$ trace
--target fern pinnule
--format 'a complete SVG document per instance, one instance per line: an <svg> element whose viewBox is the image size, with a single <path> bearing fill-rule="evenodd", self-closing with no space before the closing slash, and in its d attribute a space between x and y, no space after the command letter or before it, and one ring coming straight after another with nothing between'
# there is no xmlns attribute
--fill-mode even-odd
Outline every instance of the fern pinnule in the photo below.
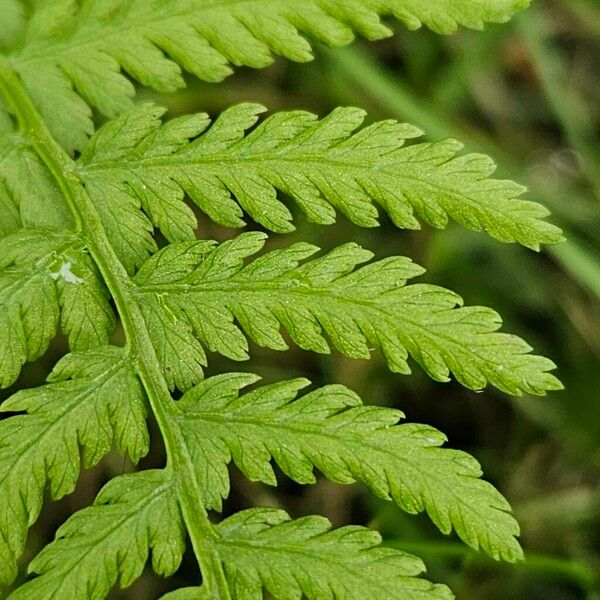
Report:
<svg viewBox="0 0 600 600"><path fill-rule="evenodd" d="M80 350L107 345L109 333L115 328L115 315L109 304L109 295L95 264L84 250L82 242L76 235L51 229L33 229L21 228L0 240L0 363L0 387L7 387L15 381L24 363L39 358L56 335L59 323L63 332L68 336L71 349Z"/></svg>
<svg viewBox="0 0 600 600"><path fill-rule="evenodd" d="M463 145L453 140L405 145L405 141L417 138L423 133L412 125L386 120L358 130L366 114L355 108L338 108L322 120L304 111L275 113L253 129L265 107L246 103L228 109L212 123L206 115L200 114L174 119L161 126L162 108L145 103L103 127L92 139L79 161L79 173L104 219L126 265L133 271L153 249L150 221L172 242L193 239L196 217L183 200L186 195L215 222L228 227L243 227L243 212L268 229L278 232L293 231L292 214L278 197L278 192L290 196L313 223L333 224L337 210L355 224L365 227L378 226L378 206L401 228L420 229L420 220L436 228L445 228L451 218L469 229L484 231L502 242L517 242L534 249L562 240L561 230L543 219L550 213L539 204L519 198L526 189L512 182L493 179L494 163L484 155L459 153Z"/></svg>
<svg viewBox="0 0 600 600"><path fill-rule="evenodd" d="M391 30L380 22L380 15L392 15L413 30L423 23L441 33L451 33L460 25L480 29L485 22L502 22L528 4L529 0L491 0L466 3L461 0L434 0L426 8L414 0L287 0L99 0L79 4L70 0L35 3L33 15L20 36L18 0L2 0L7 15L11 17L15 51L10 57L28 92L36 103L51 130L68 150L81 149L94 128L90 105L111 118L131 108L135 88L125 74L145 85L163 92L172 92L185 85L182 69L208 81L220 81L232 72L231 65L243 65L259 68L272 64L274 53L300 62L312 59L311 47L303 35L332 46L342 46L352 42L355 32L372 40L391 36Z"/></svg>
<svg viewBox="0 0 600 600"><path fill-rule="evenodd" d="M301 243L267 253L246 264L245 260L259 253L267 238L262 233L245 233L216 247L212 242L200 241L170 245L153 256L134 277L141 308L157 342L155 348L170 386L185 390L202 379L202 367L206 362L206 354L195 338L207 349L238 361L248 359L247 337L260 346L283 351L289 346L279 332L282 325L295 344L306 350L322 353L331 352L325 334L337 350L352 358L369 358L371 348L380 348L392 372L411 373L408 361L409 354L434 380L448 381L451 372L466 388L481 390L489 383L514 396L525 393L544 395L548 390L561 389L561 384L550 372L556 367L550 360L530 354L531 347L516 336L497 332L502 321L495 311L482 307L465 307L459 295L440 287L426 284L405 284L425 271L406 257L391 257L369 264L374 255L356 244L345 244L318 258L309 260L319 249L308 244Z"/></svg>
<svg viewBox="0 0 600 600"><path fill-rule="evenodd" d="M274 461L287 476L301 484L315 483L314 467L332 481L343 484L360 481L379 497L393 501L404 510L414 514L425 510L442 532L450 533L454 528L464 542L476 549L480 548L495 558L513 562L523 557L516 538L520 530L504 498L489 484L479 479L482 473L479 465L469 454L440 447L446 440L445 436L431 427L414 424L396 425L404 415L397 410L363 405L359 397L343 386L330 385L297 398L298 393L311 383L302 379L264 386L240 396L240 389L256 381L257 377L246 373L231 373L208 379L185 394L179 404L181 427L197 467L206 506L220 510L229 492L228 463L233 462L249 480L275 485L277 481L270 460Z"/></svg>

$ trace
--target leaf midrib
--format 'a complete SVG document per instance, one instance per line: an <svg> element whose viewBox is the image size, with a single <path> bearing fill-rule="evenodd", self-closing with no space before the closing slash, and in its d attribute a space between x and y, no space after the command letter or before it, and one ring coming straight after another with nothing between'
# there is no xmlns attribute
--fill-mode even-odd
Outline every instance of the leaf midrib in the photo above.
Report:
<svg viewBox="0 0 600 600"><path fill-rule="evenodd" d="M443 333L443 323L431 325L427 323L423 324L408 318L405 312L401 313L403 321L407 326L419 331L428 338L440 339L450 346L459 348L462 354L465 350L464 343ZM368 300L357 300L340 297L333 294L327 289L313 288L301 292L297 287L289 291L290 294L302 294L310 298L318 297L317 292L326 293L335 300L353 305L357 305L370 310L377 310L389 318L394 317L381 308ZM243 288L234 282L231 288L212 289L208 291L219 293L228 293L230 299L235 292L244 292ZM490 359L482 356L472 348L468 348L468 354L478 359L483 364L490 364ZM256 290L248 289L248 293L257 294L267 294L271 291L282 291L280 287L275 287L264 290ZM437 347L438 351L443 351L442 355L445 362L447 357L447 348L440 348L438 344L431 344ZM156 290L149 290L143 286L139 290L146 294L157 294ZM189 294L201 294L202 290L194 291L184 288L183 292ZM408 349L406 339L401 339L402 345ZM427 327L435 327L436 331L432 333ZM497 362L494 367L502 366L502 362ZM161 288L163 293L168 293L169 290ZM442 309L436 312L444 312L449 309ZM175 286L170 287L171 292ZM489 378L484 375L487 381ZM420 342L419 346L424 346ZM320 297L319 300L325 301ZM453 310L459 310L459 307Z"/></svg>
<svg viewBox="0 0 600 600"><path fill-rule="evenodd" d="M464 189L448 183L435 181L431 178L421 178L408 172L412 168L418 173L418 163L410 161L393 165L394 169L381 167L376 161L355 162L316 158L309 155L303 156L268 158L262 156L236 158L232 160L231 154L222 154L210 158L204 157L181 163L181 156L167 159L151 159L121 163L117 166L111 163L94 163L82 167L78 165L78 172L85 178L86 174L111 170L118 172L129 171L133 173L147 169L166 169L207 166L217 171L225 169L234 169L249 165L257 169L268 169L272 164L274 169L285 170L299 163L303 166L321 171L325 168L344 169L350 172L349 177L354 178L367 175L372 178L375 170L390 179L403 181L407 183L406 195L410 195L410 185L419 185L435 193L450 195L454 201L465 203L474 211L495 215L499 219L509 219L516 226L522 227L516 217L517 211L510 210L512 202L516 208L519 202L526 202L519 197L511 198L494 198L494 202L481 202L486 183L498 180L486 178L477 179L476 183L482 185L478 198L471 194L466 194ZM444 173L437 174L434 169L428 168L428 175L435 174L437 179L444 180ZM441 168L455 157L451 157L441 165L434 165ZM444 212L448 212L448 207L441 203ZM397 169L403 168L404 172L400 173ZM174 176L171 171L166 176ZM452 174L445 175L450 180ZM539 219L532 217L534 222ZM274 185L266 178L270 185Z"/></svg>

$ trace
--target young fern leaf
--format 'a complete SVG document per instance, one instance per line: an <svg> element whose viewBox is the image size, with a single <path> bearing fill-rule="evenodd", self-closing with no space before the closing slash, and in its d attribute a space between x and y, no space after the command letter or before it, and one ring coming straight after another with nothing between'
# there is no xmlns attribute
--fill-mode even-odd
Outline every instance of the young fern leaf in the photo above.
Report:
<svg viewBox="0 0 600 600"><path fill-rule="evenodd" d="M356 131L366 118L364 111L353 108L338 108L320 122L314 114L300 111L277 113L249 132L265 109L261 105L243 104L227 110L211 126L208 117L202 114L174 119L161 126L162 108L146 103L104 126L91 140L79 162L82 179L108 225L111 240L128 240L128 247L118 246L119 254L131 270L154 248L148 221L140 225L142 207L149 220L172 242L193 239L196 220L192 211L183 201L186 193L204 213L221 225L239 227L244 225L242 208L254 220L274 232L292 231L292 214L278 198L278 191L292 198L311 221L322 224L334 223L337 209L358 226L373 227L378 225L378 208L384 210L399 228L419 229L419 219L437 228L447 227L450 218L470 229L482 231L503 242L516 242L537 250L541 245L562 241L561 230L543 220L549 213L542 205L519 198L526 189L514 182L491 179L496 166L486 155L459 154L462 145L454 140L405 146L405 142L422 135L416 127L387 120ZM127 214L120 218L109 218L118 211Z"/></svg>
<svg viewBox="0 0 600 600"><path fill-rule="evenodd" d="M453 597L446 586L433 584L416 577L424 571L424 565L419 559L394 549L377 547L381 540L379 533L360 527L351 526L332 531L330 522L323 517L314 516L291 520L284 511L273 509L249 509L224 520L217 528L221 536L218 544L233 597L242 600L263 600L263 589L275 598L284 600L305 597L309 600L362 600L367 597L382 600L448 600Z"/></svg>
<svg viewBox="0 0 600 600"><path fill-rule="evenodd" d="M117 477L106 485L98 496L93 506L80 511L70 518L57 532L57 539L40 553L30 565L30 571L41 575L19 588L9 596L10 600L81 600L104 600L117 581L122 589L130 586L142 573L151 549L153 569L159 574L166 576L173 574L180 564L184 548L184 528L173 481L165 471L146 471L139 473Z"/></svg>
<svg viewBox="0 0 600 600"><path fill-rule="evenodd" d="M0 387L7 387L15 381L24 363L40 358L55 335L60 321L62 331L69 336L70 347L74 350L82 350L105 345L115 324L114 314L108 302L108 293L91 258L83 250L79 238L66 232L44 229L21 229L0 240Z"/></svg>
<svg viewBox="0 0 600 600"><path fill-rule="evenodd" d="M528 0L478 0L466 3L462 0L435 0L424 5L418 0L290 0L96 0L79 3L72 0L37 2L22 42L11 57L11 61L54 135L68 150L81 149L93 128L89 104L110 118L130 108L135 89L124 73L143 84L164 92L171 92L185 85L181 68L205 80L218 82L231 73L230 63L260 68L271 64L273 52L295 61L312 60L311 47L302 34L332 46L343 46L353 41L355 31L370 39L386 38L392 32L380 22L379 15L392 15L414 30L422 23L441 33L451 33L460 25L481 29L485 22L507 21L515 11L527 6ZM13 12L19 8L12 0L9 9Z"/></svg>
<svg viewBox="0 0 600 600"><path fill-rule="evenodd" d="M481 307L464 307L459 296L440 287L425 284L405 285L407 280L423 273L423 269L404 257L392 257L355 269L374 255L355 244L346 244L319 258L300 264L319 250L305 242L267 253L245 266L243 260L254 255L263 247L266 236L261 233L246 233L216 247L204 241L173 244L155 254L135 276L141 306L170 386L185 389L202 379L201 365L206 361L203 350L194 340L194 334L205 347L235 360L246 360L248 346L242 331L257 344L282 351L288 347L279 331L281 324L295 343L304 349L322 353L330 351L324 332L339 351L352 358L369 358L371 347L381 348L392 372L411 373L407 361L409 354L434 380L447 381L451 372L467 388L481 390L489 383L508 393L516 395L527 393L541 395L562 385L548 372L556 367L549 359L529 354L531 347L518 337L497 332L502 322L497 312Z"/></svg>
<svg viewBox="0 0 600 600"><path fill-rule="evenodd" d="M441 531L447 534L454 528L461 539L475 549L481 548L494 558L513 562L523 557L516 537L520 529L509 512L510 506L494 487L478 478L483 474L477 461L466 453L439 447L447 440L443 434L428 426L411 424L397 425L403 414L393 409L363 406L357 395L342 386L327 386L297 399L297 393L310 383L302 379L265 386L239 397L240 389L256 381L257 377L250 374L234 373L211 378L185 394L178 404L182 430L192 453L207 507L221 509L221 501L229 495L228 465L231 461L251 480L273 485L278 484L270 462L274 460L286 476L301 484L315 483L313 468L317 468L332 481L343 484L361 481L377 496L394 502L409 513L426 511Z"/></svg>
<svg viewBox="0 0 600 600"><path fill-rule="evenodd" d="M36 521L42 507L45 489L48 485L52 499L58 499L73 491L81 469L93 466L110 451L113 446L136 462L148 452L148 435L145 422L147 409L144 395L134 370L125 352L120 348L105 346L96 350L68 355L59 362L48 379L50 383L39 388L19 391L0 406L0 413L24 412L0 421L0 583L10 583L16 575L17 561L23 550L28 527Z"/></svg>

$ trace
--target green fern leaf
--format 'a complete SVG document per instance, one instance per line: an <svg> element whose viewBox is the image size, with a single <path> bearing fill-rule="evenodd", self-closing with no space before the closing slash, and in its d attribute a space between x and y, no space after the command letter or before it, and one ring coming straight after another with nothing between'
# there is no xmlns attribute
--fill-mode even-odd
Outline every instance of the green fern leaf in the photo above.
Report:
<svg viewBox="0 0 600 600"><path fill-rule="evenodd" d="M342 386L328 386L296 399L298 392L310 383L303 379L270 385L239 397L239 389L259 379L251 374L238 373L213 377L185 394L179 403L181 427L193 453L199 481L201 481L207 507L221 509L221 502L229 493L228 465L232 460L249 480L275 485L277 481L270 461L274 460L287 476L301 484L315 483L314 466L334 482L345 484L361 481L375 494L384 499L391 500L410 513L426 511L442 532L449 533L454 528L463 541L475 549L482 548L496 559L512 561L522 558L522 551L515 537L520 532L517 523L507 512L510 508L504 498L489 484L479 479L482 473L479 464L467 453L439 448L446 440L445 436L431 427L411 424L397 425L403 413L387 408L365 407L354 393Z"/></svg>
<svg viewBox="0 0 600 600"><path fill-rule="evenodd" d="M170 390L178 389L187 390L203 378L203 367L207 365L207 358L202 345L198 343L191 325L180 317L163 299L153 297L144 303L143 309L146 326L153 343L157 358L161 366L166 383ZM227 332L223 332L222 336L217 335L219 341L225 343L224 339ZM211 323L206 323L205 327L211 327Z"/></svg>
<svg viewBox="0 0 600 600"><path fill-rule="evenodd" d="M312 59L310 40L341 47L359 34L374 40L391 34L380 18L391 17L413 28L424 24L441 33L506 20L529 0L73 0L0 0L0 387L13 385L26 361L40 358L61 327L73 351L59 362L43 387L18 391L1 406L0 435L0 586L13 584L29 529L38 519L46 494L57 500L74 490L81 470L96 465L113 447L136 462L149 451L148 407L164 442L165 468L115 478L100 493L94 505L73 515L30 565L31 578L9 596L14 600L102 600L116 587L126 588L141 575L150 556L155 573L169 577L180 567L188 535L202 575L202 586L167 594L171 600L364 600L443 600L453 597L447 588L422 579L423 562L405 553L382 546L379 534L357 526L334 530L322 516L293 520L280 510L252 508L215 525L206 510L220 509L229 492L231 462L250 480L276 485L275 466L298 484L315 483L317 470L337 484L361 484L410 513L426 512L443 533L455 532L467 545L509 562L521 558L517 524L503 495L481 479L481 466L468 454L443 447L447 438L430 426L401 423L401 411L366 406L346 387L330 386L299 396L307 380L292 380L241 393L257 376L235 373L203 380L208 351L237 360L248 359L249 343L284 351L289 339L304 350L367 359L379 347L393 372L410 373L409 358L439 382L452 376L469 389L480 390L489 384L512 395L543 394L560 388L552 361L535 355L522 339L499 332L501 318L489 308L463 306L461 297L438 286L407 283L424 272L407 258L391 257L372 263L373 254L349 243L315 259L318 248L302 243L261 254L267 236L249 232L223 244L195 240L198 210L224 226L243 227L245 215L273 232L294 230L292 209L280 199L287 197L313 222L330 225L340 213L357 225L374 228L383 212L400 228L446 227L450 221L533 249L562 240L561 231L546 221L546 208L521 198L524 187L494 178L495 164L484 155L464 154L458 141L422 143L417 127L389 120L364 127L365 114L356 108L339 108L321 120L306 111L281 112L259 121L264 107L246 103L227 110L213 122L203 113L163 122L164 108L133 102L137 82L167 93L184 85L184 70L210 82L225 78L236 64L263 68L278 54L299 62ZM122 324L123 348L108 344L116 322L112 301ZM109 121L94 135L101 114Z"/></svg>
<svg viewBox="0 0 600 600"><path fill-rule="evenodd" d="M550 360L529 354L531 349L520 337L496 332L502 321L495 311L480 307L463 307L461 298L452 292L436 286L421 284L405 286L407 280L423 273L423 269L404 257L393 257L353 270L374 255L354 244L347 244L318 259L299 264L319 249L304 243L268 253L244 267L244 259L258 253L267 237L260 233L246 233L215 248L203 241L171 245L153 256L134 278L139 290L141 305L151 328L156 314L161 311L187 332L186 345L192 347L192 330L205 347L236 360L247 359L247 344L241 330L258 345L280 350L288 347L278 331L281 323L295 343L304 349L322 353L330 352L324 332L339 351L352 358L369 358L371 347L380 347L392 372L411 373L407 361L409 354L437 381L447 381L450 372L467 388L479 390L489 383L510 394L539 394L562 387L550 372L555 366ZM202 378L199 355L196 371L183 371L177 363L163 359L165 374L182 389ZM157 354L164 357L163 346L177 347L182 341L166 324L156 339Z"/></svg>
<svg viewBox="0 0 600 600"><path fill-rule="evenodd" d="M40 553L30 565L30 571L41 575L19 588L8 597L12 600L82 600L103 600L117 582L125 589L141 575L151 549L153 567L157 573L167 576L175 572L181 561L184 548L184 531L173 483L164 471L146 471L141 473L117 477L104 487L93 506L76 513L57 531L57 539Z"/></svg>
<svg viewBox="0 0 600 600"><path fill-rule="evenodd" d="M296 61L312 60L311 47L302 34L333 46L345 45L353 41L355 31L371 39L381 39L392 32L380 22L379 15L392 15L413 29L424 23L439 33L452 33L459 24L480 29L485 22L506 22L514 12L528 5L528 0L501 0L466 2L459 0L436 0L425 5L416 0L309 0L299 3L295 0L249 0L240 3L234 0L97 0L79 5L72 0L36 3L34 15L28 23L24 47L11 56L12 62L55 136L70 150L84 148L86 136L94 129L89 104L111 118L130 107L135 89L122 70L143 84L169 93L184 85L182 68L205 80L218 82L231 73L230 64L263 67L272 63L272 52Z"/></svg>
<svg viewBox="0 0 600 600"><path fill-rule="evenodd" d="M80 172L91 195L103 214L123 206L140 207L171 242L193 239L197 220L183 200L186 194L211 218L224 226L243 227L242 210L271 231L286 232L293 229L291 211L276 197L281 191L295 201L311 221L326 225L335 222L336 208L357 225L368 227L378 226L378 207L387 212L398 227L414 229L421 227L417 217L436 228L447 227L449 217L468 228L485 232L503 242L517 242L533 249L562 240L561 230L543 220L549 213L542 205L519 198L526 189L512 182L492 179L495 165L486 155L458 154L463 145L453 140L404 146L406 140L420 136L422 132L410 125L385 120L355 132L365 118L363 110L341 107L319 122L314 114L298 111L272 115L250 133L264 107L243 103L224 112L209 129L210 121L202 114L176 119L161 126L162 109L146 103L105 126L96 134L82 156ZM138 266L145 253L152 251L149 242L140 239L132 250L119 253L129 266ZM119 222L119 231L108 230L116 242L130 230L144 231L144 227L133 227L132 220L142 218L138 212Z"/></svg>
<svg viewBox="0 0 600 600"><path fill-rule="evenodd" d="M152 255L157 249L156 243L152 236L153 228L149 218L140 210L141 206L140 201L130 194L124 186L114 182L103 180L89 182L88 192L94 200L95 207L101 219L115 251L128 272L132 273Z"/></svg>
<svg viewBox="0 0 600 600"><path fill-rule="evenodd" d="M0 387L6 387L15 381L24 363L39 358L55 335L59 322L64 333L68 335L72 350L82 350L107 344L109 332L115 327L115 316L108 302L108 293L99 276L96 266L83 250L79 239L67 233L41 229L22 229L0 240Z"/></svg>
<svg viewBox="0 0 600 600"><path fill-rule="evenodd" d="M252 509L234 515L219 525L218 530L222 537L218 543L220 556L224 563L233 598L237 600L263 600L263 589L276 600L290 600L305 597L309 600L362 600L367 597L382 600L440 600L453 598L446 586L432 584L417 577L425 568L419 559L396 550L378 547L381 539L377 532L353 526L331 531L331 524L323 517L307 517L292 521L284 511L273 509Z"/></svg>
<svg viewBox="0 0 600 600"><path fill-rule="evenodd" d="M128 358L122 349L107 346L93 351L68 355L59 362L49 378L49 384L35 389L19 391L0 407L0 413L25 412L0 421L0 582L8 583L15 577L17 560L23 550L28 527L35 522L41 509L46 485L49 484L52 498L57 499L73 491L81 468L92 467L115 446L136 462L148 452L145 397Z"/></svg>

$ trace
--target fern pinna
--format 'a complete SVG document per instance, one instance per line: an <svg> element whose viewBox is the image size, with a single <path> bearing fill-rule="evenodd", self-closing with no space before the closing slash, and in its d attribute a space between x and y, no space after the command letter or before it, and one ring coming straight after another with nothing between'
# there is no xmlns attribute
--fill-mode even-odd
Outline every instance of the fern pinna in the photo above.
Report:
<svg viewBox="0 0 600 600"><path fill-rule="evenodd" d="M276 233L294 229L290 200L314 223L329 224L340 214L359 226L374 227L384 211L399 229L444 228L450 221L533 249L562 240L561 231L544 220L548 213L542 206L522 198L522 186L492 178L495 164L486 156L464 153L457 141L422 142L417 127L386 120L363 128L363 111L341 107L322 119L301 110L260 117L265 108L252 104L235 105L213 121L205 113L165 120L162 107L134 103L135 81L167 93L183 85L183 69L211 82L224 78L234 65L266 66L276 53L298 62L311 59L309 39L336 46L351 42L355 32L373 40L391 33L379 17L395 17L411 29L424 24L441 33L508 20L527 0L245 0L0 0L0 385L13 385L24 363L41 357L60 327L72 350L56 365L43 387L18 391L0 407L7 416L0 423L0 580L11 599L102 599L116 585L127 587L142 573L150 553L153 570L166 577L179 569L188 536L201 571L198 587L171 592L169 599L419 600L452 598L449 588L426 581L420 559L382 545L377 532L354 526L333 530L325 517L308 516L293 520L282 510L253 508L219 521L206 511L219 511L230 490L228 467L233 462L248 479L275 485L274 465L298 484L314 483L316 470L338 484L359 483L410 513L426 512L443 533L454 531L467 545L509 562L520 559L519 529L503 496L482 479L479 463L464 452L444 448L445 436L429 426L403 423L400 411L366 405L350 390L337 384L315 389L303 378L260 387L253 373L229 373L205 379L203 369L212 353L245 361L254 345L284 351L291 342L306 350L364 358L380 350L392 372L408 374L414 362L438 382L453 377L469 389L482 390L488 383L509 394L541 394L560 388L552 361L533 354L526 341L499 331L501 319L492 309L466 306L456 293L413 280L424 270L403 256L380 259L353 243L323 251L305 242L266 251L267 234L248 232L224 243L195 239L197 215L228 227L243 227L247 218ZM95 465L114 448L136 462L149 451L148 417L154 415L167 449L165 468L118 476L101 490L93 506L74 514L28 567L31 578L15 587L28 532L40 514L46 492L55 500L73 491L81 470ZM118 320L126 333L124 348L109 343ZM93 109L109 120L95 133ZM156 231L169 243L157 244Z"/></svg>

